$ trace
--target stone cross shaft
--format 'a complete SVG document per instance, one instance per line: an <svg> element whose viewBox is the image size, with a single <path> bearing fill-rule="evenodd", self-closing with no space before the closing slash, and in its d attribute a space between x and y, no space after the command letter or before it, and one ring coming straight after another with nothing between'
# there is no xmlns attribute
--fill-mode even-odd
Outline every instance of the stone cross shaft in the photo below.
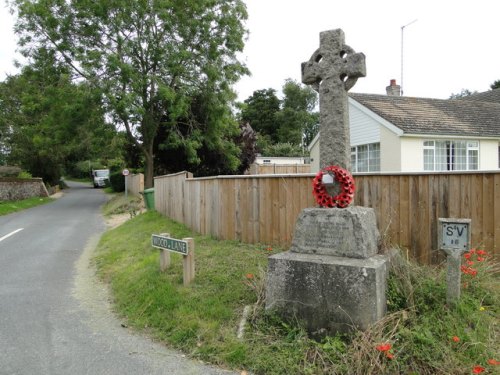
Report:
<svg viewBox="0 0 500 375"><path fill-rule="evenodd" d="M351 154L347 91L354 86L358 78L366 76L365 57L363 53L357 53L350 47L346 45L343 31L339 29L320 32L320 46L312 55L309 61L302 63L302 83L311 85L319 93L320 109L320 168L324 168L330 165L336 165L349 170L350 166Z"/></svg>

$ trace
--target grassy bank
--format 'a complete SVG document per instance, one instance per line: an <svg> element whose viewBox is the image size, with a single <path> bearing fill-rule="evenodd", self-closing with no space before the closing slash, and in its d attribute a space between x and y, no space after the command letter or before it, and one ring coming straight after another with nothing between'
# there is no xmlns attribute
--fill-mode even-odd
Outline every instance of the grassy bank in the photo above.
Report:
<svg viewBox="0 0 500 375"><path fill-rule="evenodd" d="M9 214L18 211L26 209L47 203L52 201L53 199L47 197L43 198L37 197L15 201L0 201L0 216Z"/></svg>
<svg viewBox="0 0 500 375"><path fill-rule="evenodd" d="M500 368L491 360L500 360L498 347L500 294L498 279L498 267L489 259L477 265L477 275L463 275L468 287L463 290L461 302L453 309L446 306L446 289L443 270L437 268L416 266L400 259L389 280L388 297L388 316L368 331L356 332L349 336L328 337L319 342L310 339L298 322L286 322L271 314L265 313L263 307L264 296L263 289L268 256L282 250L265 245L249 245L231 241L219 241L193 233L185 227L167 219L154 212L147 212L104 234L99 245L94 259L100 277L111 285L118 314L125 319L128 325L146 333L193 357L228 368L250 371L257 374L471 374L475 366L481 366L485 373L493 373ZM150 245L151 233L169 232L175 238L194 237L196 246L196 279L189 287L182 286L182 257L172 253L172 266L164 273L159 272L159 252ZM251 307L245 333L241 340L236 336L245 305Z"/></svg>

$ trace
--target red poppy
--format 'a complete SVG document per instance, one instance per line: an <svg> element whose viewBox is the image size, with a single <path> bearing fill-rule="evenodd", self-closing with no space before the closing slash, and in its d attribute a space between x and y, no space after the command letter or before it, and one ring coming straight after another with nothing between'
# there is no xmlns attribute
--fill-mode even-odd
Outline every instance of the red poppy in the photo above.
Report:
<svg viewBox="0 0 500 375"><path fill-rule="evenodd" d="M377 346L376 347L377 350L382 352L386 352L390 350L392 346L390 345L392 344L387 343L386 344L382 344Z"/></svg>
<svg viewBox="0 0 500 375"><path fill-rule="evenodd" d="M485 258L480 256L478 256L477 259L478 262L481 262L485 260Z"/></svg>
<svg viewBox="0 0 500 375"><path fill-rule="evenodd" d="M487 252L483 250L477 250L476 253L477 255L482 256L487 256Z"/></svg>
<svg viewBox="0 0 500 375"><path fill-rule="evenodd" d="M500 365L500 361L498 361L494 359L490 359L486 362L488 362L488 364L493 365Z"/></svg>
<svg viewBox="0 0 500 375"><path fill-rule="evenodd" d="M470 259L472 254L468 253L466 253L465 255L464 253L464 258L468 260Z"/></svg>
<svg viewBox="0 0 500 375"><path fill-rule="evenodd" d="M459 342L460 340L461 339L457 336L453 336L452 339L454 342Z"/></svg>
<svg viewBox="0 0 500 375"><path fill-rule="evenodd" d="M485 371L485 368L481 366L478 365L473 367L472 372L474 374L479 374Z"/></svg>

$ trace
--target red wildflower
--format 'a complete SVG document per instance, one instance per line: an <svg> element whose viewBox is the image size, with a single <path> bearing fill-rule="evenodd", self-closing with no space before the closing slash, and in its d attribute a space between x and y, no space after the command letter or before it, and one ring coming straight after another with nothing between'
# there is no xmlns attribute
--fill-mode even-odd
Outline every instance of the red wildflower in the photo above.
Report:
<svg viewBox="0 0 500 375"><path fill-rule="evenodd" d="M454 342L459 342L460 340L461 339L457 336L453 336L452 339Z"/></svg>
<svg viewBox="0 0 500 375"><path fill-rule="evenodd" d="M386 344L382 344L377 346L376 347L377 350L382 352L386 352L390 350L392 346L390 345L392 344L387 343Z"/></svg>
<svg viewBox="0 0 500 375"><path fill-rule="evenodd" d="M467 261L467 265L471 266L475 264L474 263L473 261Z"/></svg>
<svg viewBox="0 0 500 375"><path fill-rule="evenodd" d="M477 259L478 262L481 262L485 260L485 258L480 256L478 256Z"/></svg>
<svg viewBox="0 0 500 375"><path fill-rule="evenodd" d="M476 253L477 255L482 256L487 256L487 252L483 250L477 250Z"/></svg>
<svg viewBox="0 0 500 375"><path fill-rule="evenodd" d="M468 260L470 259L472 254L468 253L466 253L465 255L464 253L464 258Z"/></svg>
<svg viewBox="0 0 500 375"><path fill-rule="evenodd" d="M479 374L485 371L485 368L481 366L478 365L473 367L472 372L474 374Z"/></svg>
<svg viewBox="0 0 500 375"><path fill-rule="evenodd" d="M386 352L386 356L387 358L392 360L394 357L394 355L392 353Z"/></svg>
<svg viewBox="0 0 500 375"><path fill-rule="evenodd" d="M265 249L268 251L272 251L273 250L271 246L270 246Z"/></svg>
<svg viewBox="0 0 500 375"><path fill-rule="evenodd" d="M468 274L472 276L476 276L477 274L477 270L469 266L469 267L463 265L461 266L461 270L464 274Z"/></svg>
<svg viewBox="0 0 500 375"><path fill-rule="evenodd" d="M246 274L246 278L249 279L253 279L254 277L255 276L251 273L247 273L249 274Z"/></svg>
<svg viewBox="0 0 500 375"><path fill-rule="evenodd" d="M500 365L500 361L498 361L494 359L490 359L486 362L488 362L488 364L493 365Z"/></svg>
<svg viewBox="0 0 500 375"><path fill-rule="evenodd" d="M470 250L469 253L473 254L476 253L476 249L474 248Z"/></svg>

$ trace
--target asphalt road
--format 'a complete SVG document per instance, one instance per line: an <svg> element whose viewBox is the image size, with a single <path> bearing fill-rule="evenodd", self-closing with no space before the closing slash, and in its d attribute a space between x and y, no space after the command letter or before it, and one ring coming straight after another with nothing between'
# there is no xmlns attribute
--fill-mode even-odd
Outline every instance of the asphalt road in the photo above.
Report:
<svg viewBox="0 0 500 375"><path fill-rule="evenodd" d="M124 328L111 312L107 289L97 281L89 264L92 251L105 227L99 208L107 199L102 191L80 184L74 184L58 201L6 216L0 216L0 374L54 375L63 374L93 374L228 374L228 372L190 360L181 355Z"/></svg>

